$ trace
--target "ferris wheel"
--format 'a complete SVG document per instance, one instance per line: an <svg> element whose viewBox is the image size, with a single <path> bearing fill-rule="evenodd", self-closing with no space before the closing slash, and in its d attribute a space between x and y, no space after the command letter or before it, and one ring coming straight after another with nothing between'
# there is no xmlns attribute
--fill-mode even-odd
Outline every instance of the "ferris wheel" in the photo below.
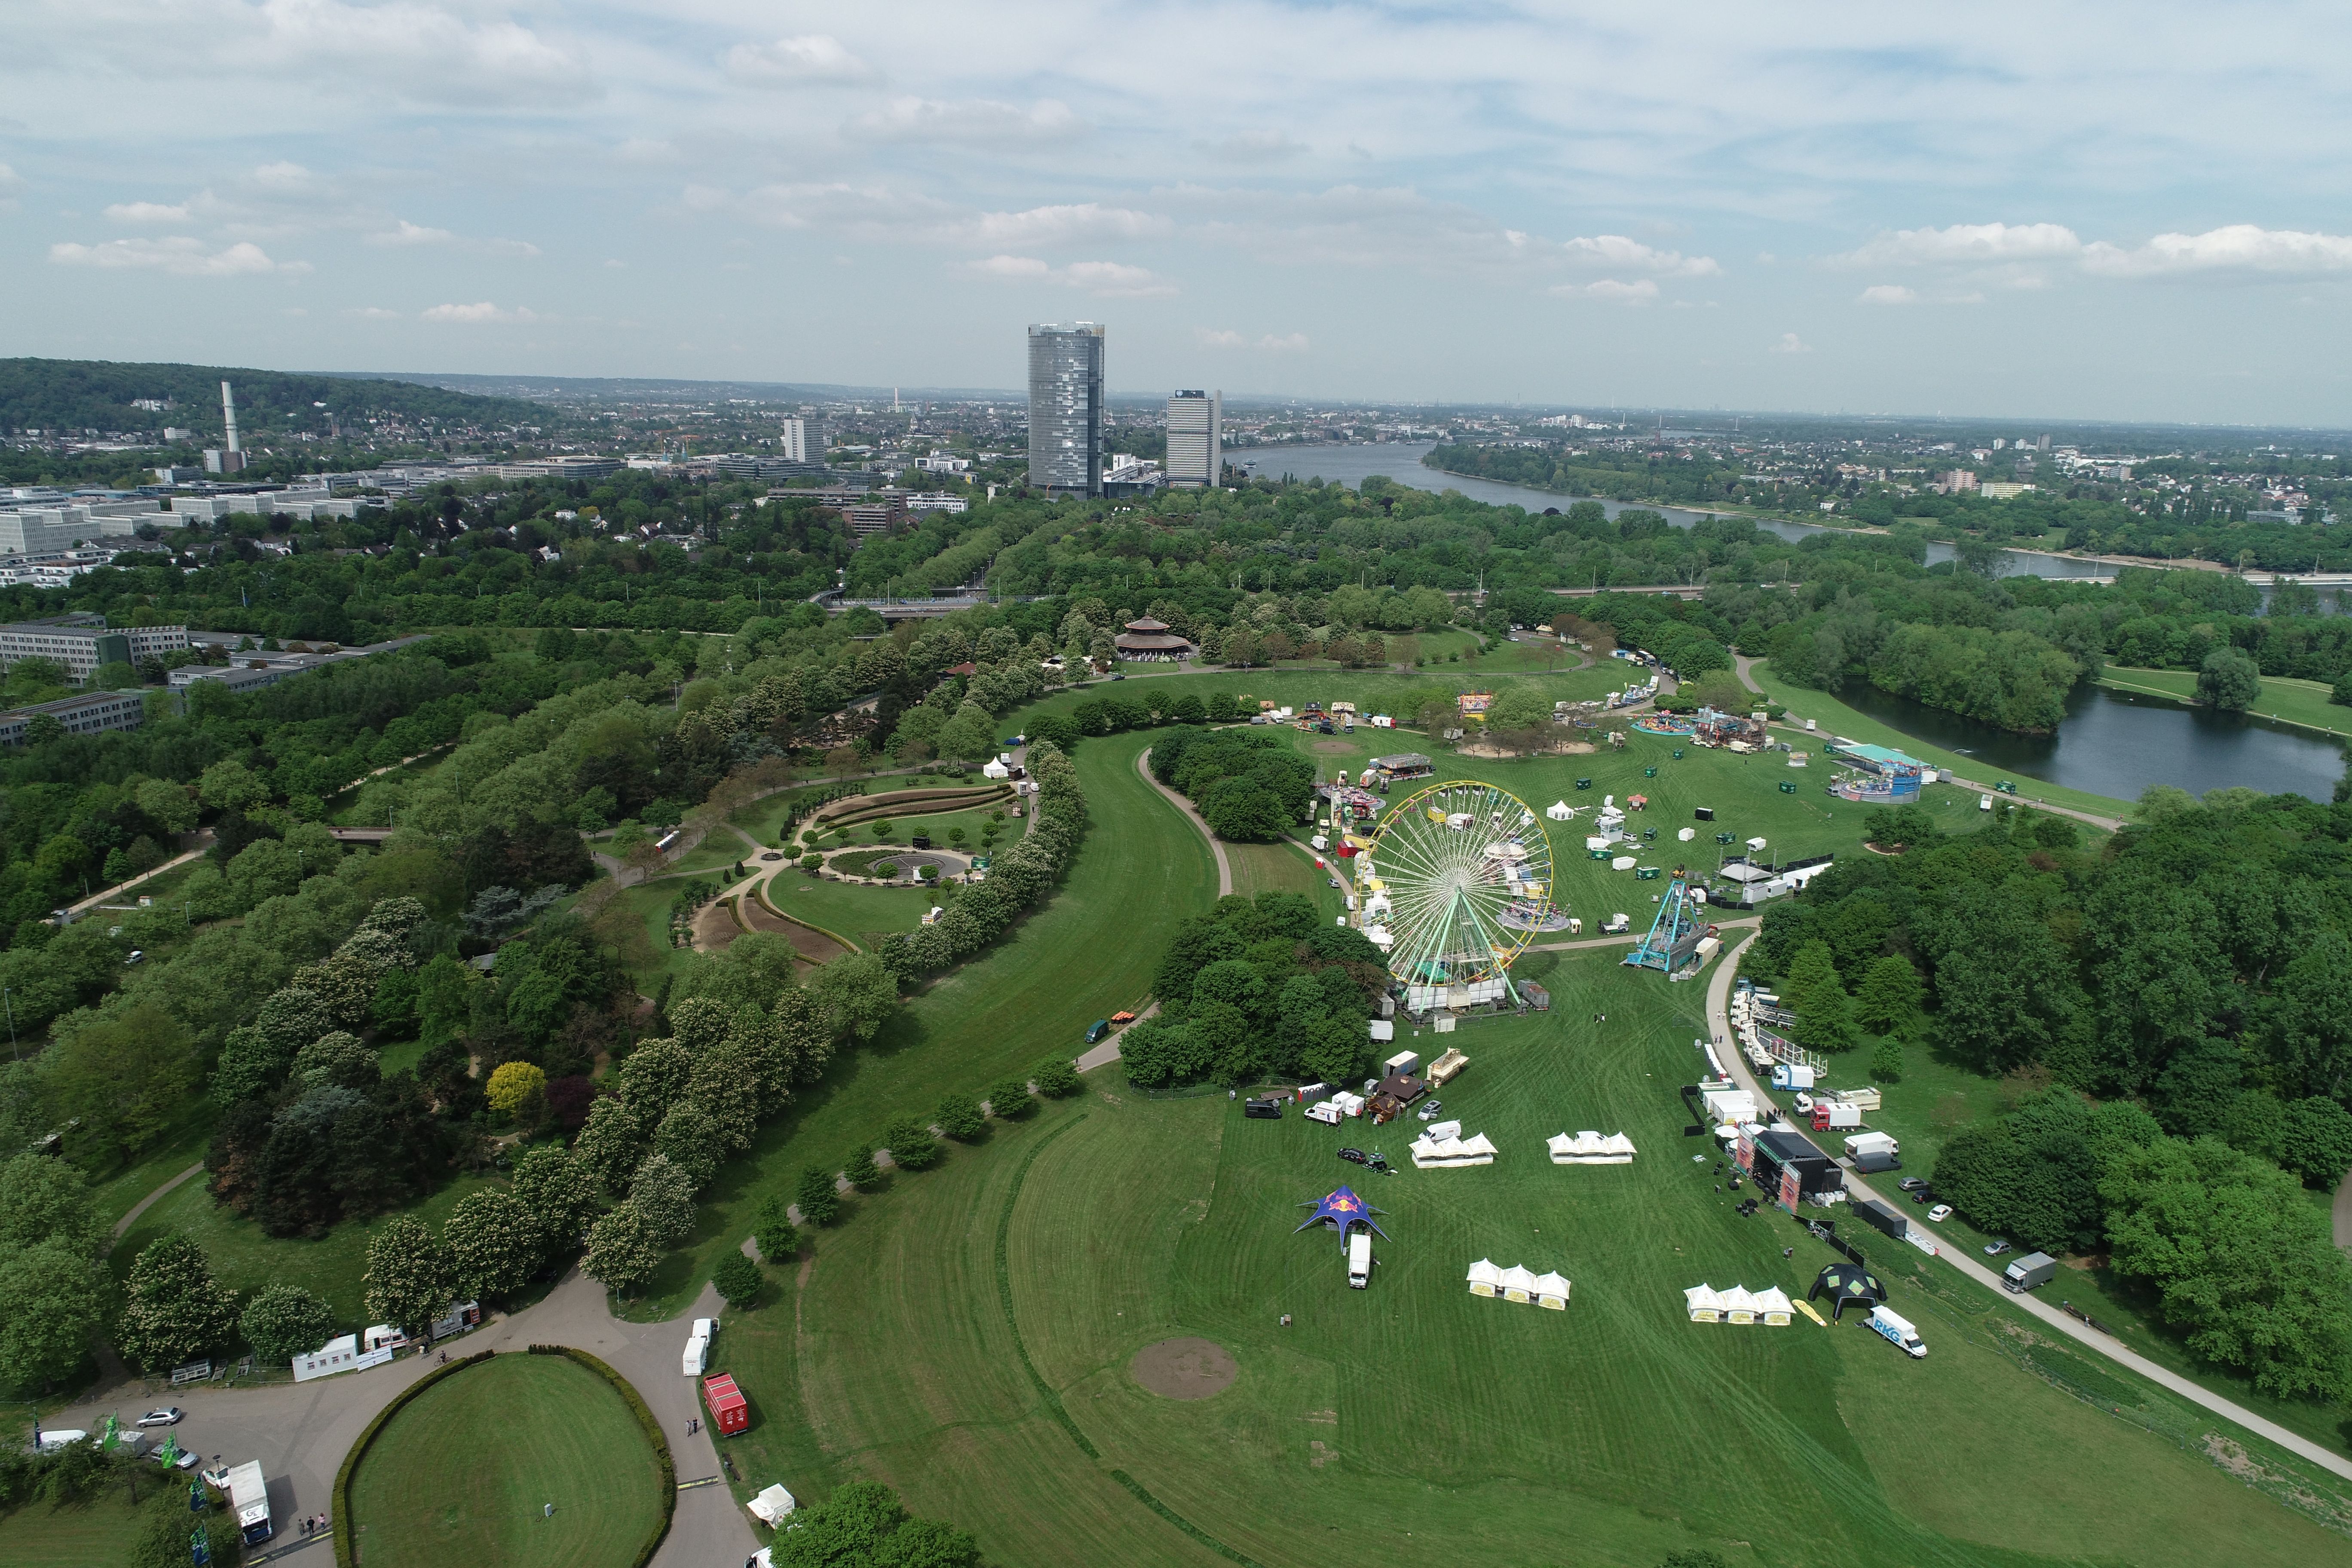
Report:
<svg viewBox="0 0 2352 1568"><path fill-rule="evenodd" d="M1387 812L1356 872L1364 895L1361 921L1367 935L1387 952L1391 973L1409 985L1457 985L1506 979L1508 967L1538 933L1565 927L1566 918L1553 903L1553 867L1549 837L1538 815L1507 790L1475 781L1452 781L1421 790Z"/></svg>

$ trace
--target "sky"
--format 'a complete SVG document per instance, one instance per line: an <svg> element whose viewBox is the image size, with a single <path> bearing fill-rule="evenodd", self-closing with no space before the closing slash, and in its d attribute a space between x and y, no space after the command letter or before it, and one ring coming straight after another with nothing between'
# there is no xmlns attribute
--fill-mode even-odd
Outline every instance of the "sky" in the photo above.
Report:
<svg viewBox="0 0 2352 1568"><path fill-rule="evenodd" d="M280 368L710 378L906 386L1019 387L1028 321L1100 321L1114 394L1204 386L1250 395L2352 426L2352 219L2344 172L2352 8L2309 4L1850 5L1318 4L1310 0L824 5L724 0L520 5L473 0L9 0L0 89L0 353Z"/></svg>

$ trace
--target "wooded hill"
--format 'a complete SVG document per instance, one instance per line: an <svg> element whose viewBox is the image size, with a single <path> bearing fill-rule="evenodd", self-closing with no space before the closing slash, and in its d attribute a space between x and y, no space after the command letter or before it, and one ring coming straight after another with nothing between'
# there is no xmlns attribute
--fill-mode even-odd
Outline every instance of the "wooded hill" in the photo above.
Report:
<svg viewBox="0 0 2352 1568"><path fill-rule="evenodd" d="M479 396L405 382L232 367L20 358L0 360L0 429L151 430L168 425L192 428L205 442L216 441L223 432L219 384L225 379L235 386L241 437L257 439L280 430L322 428L325 410L332 410L345 424L372 416L498 427L517 425L545 426L555 422L547 407L520 399ZM168 399L171 406L160 413L132 405L140 399Z"/></svg>

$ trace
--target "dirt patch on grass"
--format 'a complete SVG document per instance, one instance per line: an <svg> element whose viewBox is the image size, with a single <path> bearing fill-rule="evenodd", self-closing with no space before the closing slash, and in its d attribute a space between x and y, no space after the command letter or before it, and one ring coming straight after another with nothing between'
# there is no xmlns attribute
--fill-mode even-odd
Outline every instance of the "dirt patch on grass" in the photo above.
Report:
<svg viewBox="0 0 2352 1568"><path fill-rule="evenodd" d="M1212 1397L1230 1386L1238 1376L1238 1367L1230 1353L1215 1342L1194 1336L1157 1342L1138 1352L1130 1364L1131 1375L1149 1392L1171 1399L1192 1400Z"/></svg>
<svg viewBox="0 0 2352 1568"><path fill-rule="evenodd" d="M1360 749L1355 742L1332 739L1313 742L1310 749L1315 752L1322 754L1349 754Z"/></svg>
<svg viewBox="0 0 2352 1568"><path fill-rule="evenodd" d="M743 915L752 931L784 935L803 958L813 963L823 964L845 954L850 949L810 927L780 916L755 897L743 901Z"/></svg>

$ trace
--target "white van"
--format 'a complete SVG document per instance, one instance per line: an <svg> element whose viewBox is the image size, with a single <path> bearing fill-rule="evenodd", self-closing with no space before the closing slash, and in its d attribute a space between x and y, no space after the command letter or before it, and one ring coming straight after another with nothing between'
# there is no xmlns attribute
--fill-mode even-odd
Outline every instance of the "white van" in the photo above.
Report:
<svg viewBox="0 0 2352 1568"><path fill-rule="evenodd" d="M705 1372L708 1359L709 1339L698 1334L688 1340L685 1347L682 1359L682 1373L688 1377L698 1377Z"/></svg>
<svg viewBox="0 0 2352 1568"><path fill-rule="evenodd" d="M1359 1228L1351 1234L1348 1242L1349 1287L1359 1289L1367 1288L1372 1266L1371 1237L1370 1230Z"/></svg>

